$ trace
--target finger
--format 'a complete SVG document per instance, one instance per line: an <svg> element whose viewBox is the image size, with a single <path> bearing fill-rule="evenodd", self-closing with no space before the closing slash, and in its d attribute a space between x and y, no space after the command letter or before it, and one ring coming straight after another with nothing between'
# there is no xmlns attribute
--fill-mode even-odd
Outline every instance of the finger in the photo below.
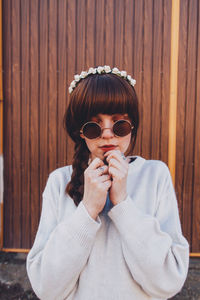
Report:
<svg viewBox="0 0 200 300"><path fill-rule="evenodd" d="M112 184L112 181L110 180L108 180L103 183L106 190L108 191Z"/></svg>
<svg viewBox="0 0 200 300"><path fill-rule="evenodd" d="M89 167L87 168L85 172L85 176L92 179L92 178L95 179L95 178L97 179L101 177L102 175L107 174L108 176L108 166L103 165L103 166L98 167L95 169L89 169Z"/></svg>
<svg viewBox="0 0 200 300"><path fill-rule="evenodd" d="M99 167L103 166L104 164L102 160L98 158L95 158L90 164L88 168L90 170L94 170L98 168Z"/></svg>
<svg viewBox="0 0 200 300"><path fill-rule="evenodd" d="M108 173L108 166L104 165L99 167L96 169L98 175L100 175Z"/></svg>
<svg viewBox="0 0 200 300"><path fill-rule="evenodd" d="M105 153L104 154L105 157L109 156L111 154L119 154L120 156L121 152L120 150L111 150L109 151L108 151Z"/></svg>
<svg viewBox="0 0 200 300"><path fill-rule="evenodd" d="M111 171L111 168L113 168L117 170L119 172L123 174L126 174L128 170L128 166L127 165L123 165L118 161L114 159L111 159L109 165L109 169L108 171L110 175Z"/></svg>
<svg viewBox="0 0 200 300"><path fill-rule="evenodd" d="M111 158L115 158L116 159L122 163L126 162L127 164L126 158L124 154L118 150L114 151L110 151L105 154L106 157L107 155L106 159L108 162L108 164Z"/></svg>
<svg viewBox="0 0 200 300"><path fill-rule="evenodd" d="M126 172L123 172L114 167L110 167L109 169L109 173L112 177L113 179L115 178L119 180L120 180L124 179L127 175Z"/></svg>
<svg viewBox="0 0 200 300"><path fill-rule="evenodd" d="M111 180L111 177L108 173L107 175L103 175L99 177L100 182L105 182Z"/></svg>
<svg viewBox="0 0 200 300"><path fill-rule="evenodd" d="M127 169L128 167L128 161L123 160L123 158L120 158L112 155L108 157L109 168L112 165L120 169L123 168L123 169Z"/></svg>

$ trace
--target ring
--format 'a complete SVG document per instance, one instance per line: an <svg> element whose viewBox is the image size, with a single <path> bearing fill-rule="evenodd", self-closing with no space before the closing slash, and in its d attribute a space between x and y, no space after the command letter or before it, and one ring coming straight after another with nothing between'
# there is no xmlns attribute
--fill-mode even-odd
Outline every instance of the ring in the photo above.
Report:
<svg viewBox="0 0 200 300"><path fill-rule="evenodd" d="M97 169L100 170L102 173L104 170L104 168L102 166Z"/></svg>
<svg viewBox="0 0 200 300"><path fill-rule="evenodd" d="M124 161L125 159L126 161L126 158L124 154L122 152L121 155Z"/></svg>

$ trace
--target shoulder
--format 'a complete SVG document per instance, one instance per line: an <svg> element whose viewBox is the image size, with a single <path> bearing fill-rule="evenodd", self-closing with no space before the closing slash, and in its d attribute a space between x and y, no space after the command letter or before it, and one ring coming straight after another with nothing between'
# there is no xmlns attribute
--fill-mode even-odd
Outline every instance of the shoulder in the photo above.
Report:
<svg viewBox="0 0 200 300"><path fill-rule="evenodd" d="M169 169L166 163L162 161L158 160L148 160L139 156L136 156L136 159L131 163L130 164L130 173L140 173L140 175L149 175L149 177L155 178L155 177L164 179L168 178L169 180L171 177Z"/></svg>
<svg viewBox="0 0 200 300"><path fill-rule="evenodd" d="M62 193L62 191L65 191L67 183L70 181L72 172L72 166L66 166L56 169L49 174L44 192L44 194L49 193L47 192L56 193Z"/></svg>
<svg viewBox="0 0 200 300"><path fill-rule="evenodd" d="M169 173L169 169L166 163L162 161L158 160L145 160L144 167L144 168L152 170L163 173Z"/></svg>
<svg viewBox="0 0 200 300"><path fill-rule="evenodd" d="M168 166L163 161L157 160L148 160L140 156L134 156L130 158L135 158L135 160L134 161L130 163L130 168L145 169L154 169L163 171L168 172Z"/></svg>
<svg viewBox="0 0 200 300"><path fill-rule="evenodd" d="M55 180L60 180L65 179L66 182L66 178L69 179L71 178L72 170L72 166L70 165L62 167L59 167L61 168L56 169L49 174L49 178L51 178Z"/></svg>
<svg viewBox="0 0 200 300"><path fill-rule="evenodd" d="M129 181L130 185L132 185L134 180L136 182L138 186L142 187L149 191L154 191L158 195L162 195L170 193L174 193L174 189L172 180L170 172L168 167L167 164L162 161L158 160L147 160L141 157L137 157L135 161L132 163L130 165ZM134 165L135 162L135 167Z"/></svg>

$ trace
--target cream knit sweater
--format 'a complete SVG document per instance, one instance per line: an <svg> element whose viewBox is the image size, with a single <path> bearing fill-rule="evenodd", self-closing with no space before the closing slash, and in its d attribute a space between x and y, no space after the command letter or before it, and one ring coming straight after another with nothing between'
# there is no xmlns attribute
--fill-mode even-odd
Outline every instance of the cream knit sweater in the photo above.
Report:
<svg viewBox="0 0 200 300"><path fill-rule="evenodd" d="M72 170L71 166L61 167L50 174L43 196L43 205L40 223L34 244L27 258L27 270L33 289L40 299L55 300L123 300L166 299L173 296L181 289L187 275L189 255L188 243L182 235L179 218L176 199L168 168L165 164L159 161L146 160L138 156L135 161L129 164L129 172L127 186L129 196L122 202L114 207L106 214L101 213L96 221L90 217L82 202L76 207L70 197L65 194L66 185L70 178Z"/></svg>

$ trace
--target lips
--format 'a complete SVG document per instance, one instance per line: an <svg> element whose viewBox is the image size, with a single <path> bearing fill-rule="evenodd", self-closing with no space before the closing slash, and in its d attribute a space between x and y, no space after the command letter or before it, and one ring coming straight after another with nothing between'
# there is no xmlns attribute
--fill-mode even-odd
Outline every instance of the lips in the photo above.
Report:
<svg viewBox="0 0 200 300"><path fill-rule="evenodd" d="M106 152L109 151L116 149L116 146L114 145L102 145L104 146L100 147L102 150Z"/></svg>

